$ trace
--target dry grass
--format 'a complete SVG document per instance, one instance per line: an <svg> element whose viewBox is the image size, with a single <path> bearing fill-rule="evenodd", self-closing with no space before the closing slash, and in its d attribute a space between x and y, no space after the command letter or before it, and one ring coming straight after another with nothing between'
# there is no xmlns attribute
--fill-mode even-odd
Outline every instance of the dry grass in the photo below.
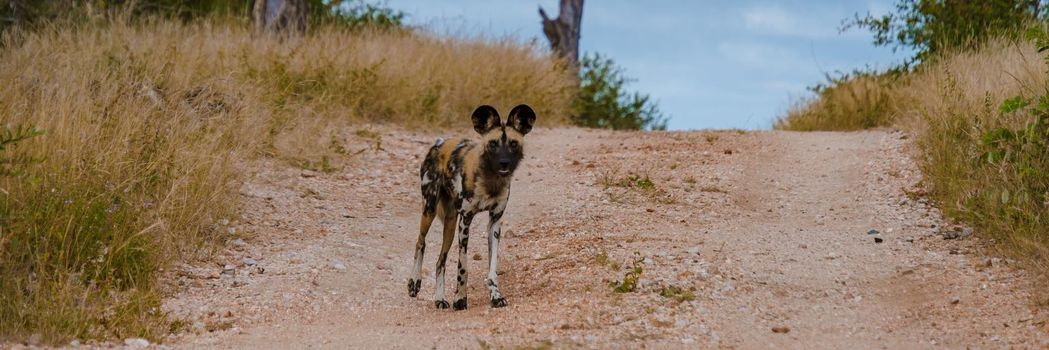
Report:
<svg viewBox="0 0 1049 350"><path fill-rule="evenodd" d="M987 237L994 238L1002 252L1028 263L1030 270L1044 276L1049 272L1049 134L1044 123L1049 115L1049 84L1045 56L1037 51L1035 43L993 39L976 50L953 53L902 77L891 84L874 84L863 81L849 81L838 87L843 90L877 90L857 94L861 96L880 96L877 103L840 95L824 95L800 109L792 111L775 127L792 130L838 130L881 125L892 125L909 131L916 136L921 164L931 195L948 215L967 222ZM853 119L867 112L880 116L877 123L871 126ZM852 110L855 115L838 113L827 105L851 106L840 111ZM1041 298L1049 298L1049 292L1042 292Z"/></svg>
<svg viewBox="0 0 1049 350"><path fill-rule="evenodd" d="M893 122L894 116L889 106L893 98L891 94L891 78L876 76L860 76L823 89L813 98L796 102L784 117L777 119L774 124L775 129L803 131L828 130L856 130L889 125Z"/></svg>
<svg viewBox="0 0 1049 350"><path fill-rule="evenodd" d="M1033 271L1043 275L1049 272L1049 150L1049 132L1033 127L1047 111L1036 111L1039 100L1049 96L1049 82L1046 75L1046 63L1033 44L994 41L979 50L951 55L941 63L916 73L898 94L908 97L899 112L903 118L899 124L915 133L920 148L923 172L932 189L931 193L948 215L961 219L975 226L978 232L997 241L1003 252L1027 262ZM1018 96L1030 103L1031 107L1010 111L1003 109L1004 101ZM1004 130L1018 135L1031 132L1028 139L1003 139L999 137ZM1040 298L1049 298L1049 292L1043 292Z"/></svg>
<svg viewBox="0 0 1049 350"><path fill-rule="evenodd" d="M701 192L716 193L720 193L724 194L728 193L728 191L722 188L715 185L705 185L699 188Z"/></svg>
<svg viewBox="0 0 1049 350"><path fill-rule="evenodd" d="M171 262L207 255L226 239L219 221L235 217L240 164L255 157L275 157L305 166L323 164L332 168L351 160L338 143L338 131L358 122L396 123L410 127L465 126L471 110L483 102L504 108L520 103L532 104L547 125L565 122L572 95L570 75L532 47L496 40L447 39L413 32L354 32L324 27L305 37L286 41L251 34L243 23L225 22L182 24L163 21L132 25L109 21L87 25L58 25L31 32L4 36L0 53L0 126L32 125L45 133L1 152L27 154L39 160L13 176L0 176L0 339L21 339L39 333L46 342L136 336L160 340L171 326L159 309L160 297L154 282L157 271Z"/></svg>
<svg viewBox="0 0 1049 350"><path fill-rule="evenodd" d="M638 197L664 204L672 204L677 203L676 197L670 192L662 186L657 185L647 171L642 173L630 171L623 175L618 168L601 173L599 177L598 182L603 188L611 201L615 203L627 203Z"/></svg>

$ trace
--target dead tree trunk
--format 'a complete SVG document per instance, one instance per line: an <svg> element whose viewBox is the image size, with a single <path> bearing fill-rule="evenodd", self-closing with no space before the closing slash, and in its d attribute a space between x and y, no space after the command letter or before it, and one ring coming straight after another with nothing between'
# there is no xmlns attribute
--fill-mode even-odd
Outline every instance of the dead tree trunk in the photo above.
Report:
<svg viewBox="0 0 1049 350"><path fill-rule="evenodd" d="M560 56L566 59L575 66L578 66L579 54L578 50L579 46L581 22L583 6L583 0L560 0L560 12L556 18L550 19L543 9L539 7L539 13L542 18L543 31L550 43L551 50Z"/></svg>
<svg viewBox="0 0 1049 350"><path fill-rule="evenodd" d="M266 31L276 33L299 34L305 33L307 26L307 5L305 0L255 0L252 10L252 17L256 30L260 32Z"/></svg>

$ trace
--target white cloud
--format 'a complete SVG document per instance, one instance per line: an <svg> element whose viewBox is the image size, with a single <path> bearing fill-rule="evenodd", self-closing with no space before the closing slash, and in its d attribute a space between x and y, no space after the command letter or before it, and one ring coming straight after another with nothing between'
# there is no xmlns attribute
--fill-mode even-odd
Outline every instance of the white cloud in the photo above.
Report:
<svg viewBox="0 0 1049 350"><path fill-rule="evenodd" d="M726 59L726 63L736 62L754 68L759 68L775 70L796 69L809 63L802 58L795 50L768 44L749 42L723 42L718 44L717 49L719 54Z"/></svg>
<svg viewBox="0 0 1049 350"><path fill-rule="evenodd" d="M890 11L895 0L805 0L661 1L612 0L587 2L583 21L582 48L585 52L601 52L614 59L634 81L627 90L649 94L671 118L670 128L729 127L766 127L797 98L810 96L804 87L824 80L824 72L845 71L870 63L884 65L909 55L905 53L889 54L888 49L871 47L869 32L854 29L839 36L838 29L842 20L869 11L876 15ZM552 16L557 10L557 0L388 0L392 7L404 10L411 14L409 22L464 36L478 35L495 36L510 34L522 39L535 38L540 47L546 47L536 9L541 4Z"/></svg>
<svg viewBox="0 0 1049 350"><path fill-rule="evenodd" d="M757 33L801 37L813 39L818 38L823 38L837 34L836 23L827 23L826 17L818 14L811 14L803 20L799 14L791 12L777 5L760 5L747 8L743 13L743 21L746 29ZM840 17L833 20L838 21Z"/></svg>

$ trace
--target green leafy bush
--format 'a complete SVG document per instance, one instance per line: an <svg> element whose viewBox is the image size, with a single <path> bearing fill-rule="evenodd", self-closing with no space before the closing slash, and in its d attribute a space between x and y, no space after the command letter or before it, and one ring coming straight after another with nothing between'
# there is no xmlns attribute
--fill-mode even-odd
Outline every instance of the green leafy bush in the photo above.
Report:
<svg viewBox="0 0 1049 350"><path fill-rule="evenodd" d="M926 123L929 129L917 140L924 153L922 167L934 190L932 196L938 200L947 214L971 224L980 232L997 239L1010 255L1021 257L1034 264L1036 273L1046 273L1049 266L1049 162L1049 94L1032 99L1016 96L996 105L989 98L984 107L973 111L954 110L950 115L933 117Z"/></svg>
<svg viewBox="0 0 1049 350"><path fill-rule="evenodd" d="M369 3L362 0L311 0L309 5L312 12L311 21L315 22L345 25L353 29L362 28L392 29L403 27L403 20L406 16L405 12L388 7L385 3Z"/></svg>
<svg viewBox="0 0 1049 350"><path fill-rule="evenodd" d="M973 49L984 39L994 36L1012 36L1021 32L1022 28L1039 17L1045 9L1040 8L1041 0L952 1L948 0L900 0L895 5L895 12L879 16L857 14L854 18L846 21L842 29L859 28L870 30L874 36L873 43L878 46L893 46L894 50L900 48L908 48L916 50L915 55L907 64L921 62L956 48Z"/></svg>
<svg viewBox="0 0 1049 350"><path fill-rule="evenodd" d="M626 91L626 84L632 80L625 77L623 69L615 65L613 60L596 53L584 55L580 63L580 88L574 104L575 115L571 117L575 124L587 127L623 130L665 130L667 120L648 95L635 92L631 93Z"/></svg>
<svg viewBox="0 0 1049 350"><path fill-rule="evenodd" d="M1037 23L1046 10L1038 0L951 1L939 0L898 0L894 12L879 16L867 15L845 20L842 29L860 28L872 32L875 46L892 46L894 50L902 48L915 50L914 56L901 63L884 71L860 70L834 77L828 76L827 82L810 88L816 95L812 98L801 100L789 109L787 114L773 123L776 129L804 131L821 130L856 130L893 125L897 116L896 106L907 96L892 96L901 77L925 64L933 64L936 60L956 54L979 49L989 38L1013 40L1023 37L1026 29L1037 32Z"/></svg>

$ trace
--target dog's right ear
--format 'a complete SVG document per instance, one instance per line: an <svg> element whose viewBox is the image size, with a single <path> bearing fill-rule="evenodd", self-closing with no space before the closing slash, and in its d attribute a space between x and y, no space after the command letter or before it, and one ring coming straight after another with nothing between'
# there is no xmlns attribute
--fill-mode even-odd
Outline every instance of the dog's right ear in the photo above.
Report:
<svg viewBox="0 0 1049 350"><path fill-rule="evenodd" d="M500 116L495 108L488 105L482 105L475 110L472 115L472 120L474 128L479 134L484 134L493 129L501 126Z"/></svg>

